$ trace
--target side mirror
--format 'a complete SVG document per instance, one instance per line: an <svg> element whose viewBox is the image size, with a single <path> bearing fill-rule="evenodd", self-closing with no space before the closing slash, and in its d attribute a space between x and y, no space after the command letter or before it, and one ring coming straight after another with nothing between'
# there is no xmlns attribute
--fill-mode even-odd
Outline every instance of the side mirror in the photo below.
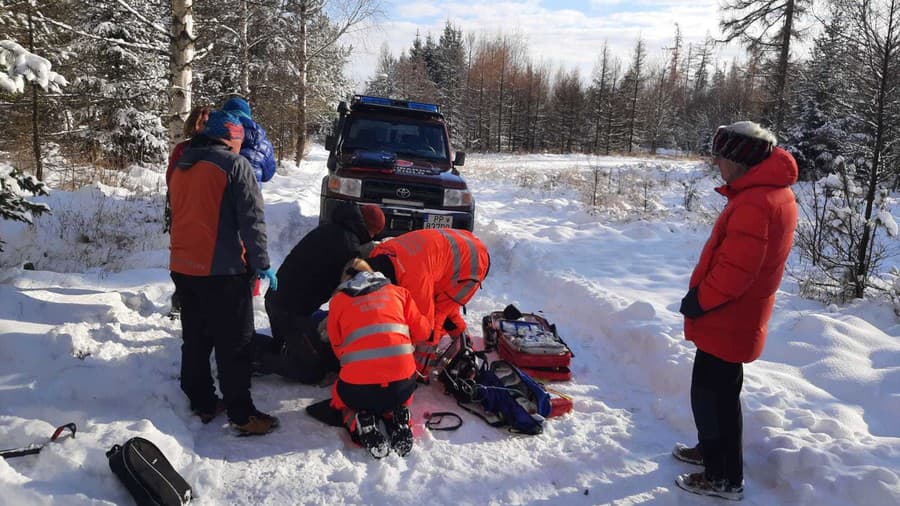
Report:
<svg viewBox="0 0 900 506"><path fill-rule="evenodd" d="M328 151L333 151L336 145L335 139L336 140L334 135L326 135L325 140L325 149Z"/></svg>
<svg viewBox="0 0 900 506"><path fill-rule="evenodd" d="M457 151L455 154L455 158L453 162L454 167L455 166L463 166L465 163L466 154L465 152Z"/></svg>
<svg viewBox="0 0 900 506"><path fill-rule="evenodd" d="M337 108L337 112L341 115L345 115L348 111L348 107L346 102L344 101L340 101Z"/></svg>

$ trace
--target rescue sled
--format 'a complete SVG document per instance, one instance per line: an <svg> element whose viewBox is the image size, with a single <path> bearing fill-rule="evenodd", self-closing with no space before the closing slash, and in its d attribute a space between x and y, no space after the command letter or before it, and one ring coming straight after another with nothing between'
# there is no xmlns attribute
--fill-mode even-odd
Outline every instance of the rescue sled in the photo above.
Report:
<svg viewBox="0 0 900 506"><path fill-rule="evenodd" d="M522 313L510 304L504 311L496 311L484 317L482 323L486 351L496 349L501 358L512 363L536 379L555 381L566 381L571 379L570 365L573 354L567 344L558 336L555 326L539 315L531 313Z"/></svg>

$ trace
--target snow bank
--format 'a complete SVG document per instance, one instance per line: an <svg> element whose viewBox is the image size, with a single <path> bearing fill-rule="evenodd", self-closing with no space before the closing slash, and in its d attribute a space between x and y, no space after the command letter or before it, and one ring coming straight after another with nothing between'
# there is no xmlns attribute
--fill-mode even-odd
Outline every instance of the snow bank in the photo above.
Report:
<svg viewBox="0 0 900 506"><path fill-rule="evenodd" d="M481 316L513 302L523 311L542 311L574 350L574 380L552 386L574 398L575 413L547 421L543 435L525 438L494 429L461 410L436 386L418 389L412 409L415 420L437 410L456 410L466 422L456 433L427 432L419 425L416 446L409 456L373 461L338 429L325 427L306 415L302 408L329 395L328 388L301 386L272 377L253 378L253 396L258 407L281 417L282 428L262 438L236 438L221 419L206 426L190 415L179 385L179 324L164 318L172 286L158 252L165 252L164 237L141 224L144 201L101 187L53 195L55 205L88 215L101 199L108 210L123 206L124 227L144 236L127 245L102 269L71 262L73 272L23 271L14 266L0 272L0 444L7 448L43 439L56 424L75 420L80 430L77 438L48 446L40 456L0 462L0 497L11 504L127 504L128 496L107 468L105 450L139 434L156 442L195 488L198 504L482 504L710 504L715 501L688 495L674 487L674 475L696 469L668 455L675 441L693 442L695 434L688 396L694 348L684 341L677 305L709 229L704 222L722 207L700 165L675 161L659 176L694 181L700 205L696 211L685 210L679 185L658 185L666 214L621 222L586 213L581 194L562 185L552 189L520 185L588 161L586 157L533 156L471 156L466 168L479 208L476 232L492 251L492 273L468 307L467 323L478 330ZM783 282L763 359L745 367L744 412L747 504L900 504L900 435L897 428L900 348L896 318L886 304L868 301L838 311L797 297L793 281ZM279 264L296 241L317 222L319 184L324 171L324 153L317 147L300 167L286 166L264 189L273 263ZM57 266L80 254L77 241L39 230L29 232L26 251L45 251ZM254 314L261 332L269 327L259 299ZM640 165L643 160L618 160L622 167Z"/></svg>

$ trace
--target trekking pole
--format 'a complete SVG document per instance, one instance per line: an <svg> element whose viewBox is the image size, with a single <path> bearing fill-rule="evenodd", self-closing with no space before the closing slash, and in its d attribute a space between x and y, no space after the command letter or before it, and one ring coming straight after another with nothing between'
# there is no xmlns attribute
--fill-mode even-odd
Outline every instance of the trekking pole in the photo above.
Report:
<svg viewBox="0 0 900 506"><path fill-rule="evenodd" d="M35 454L38 454L46 444L57 441L64 430L68 429L71 433L72 438L74 438L76 433L76 426L74 422L57 427L47 443L39 444L32 444L25 447L0 450L0 455L5 459Z"/></svg>

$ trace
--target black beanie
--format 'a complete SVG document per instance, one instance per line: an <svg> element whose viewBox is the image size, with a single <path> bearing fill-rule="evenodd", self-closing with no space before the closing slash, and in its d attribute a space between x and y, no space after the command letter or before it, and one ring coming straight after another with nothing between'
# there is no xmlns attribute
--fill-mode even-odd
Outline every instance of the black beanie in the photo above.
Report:
<svg viewBox="0 0 900 506"><path fill-rule="evenodd" d="M713 137L712 146L712 154L752 168L767 158L772 152L777 140L773 134L756 123L748 121L742 121L725 126L720 126Z"/></svg>

